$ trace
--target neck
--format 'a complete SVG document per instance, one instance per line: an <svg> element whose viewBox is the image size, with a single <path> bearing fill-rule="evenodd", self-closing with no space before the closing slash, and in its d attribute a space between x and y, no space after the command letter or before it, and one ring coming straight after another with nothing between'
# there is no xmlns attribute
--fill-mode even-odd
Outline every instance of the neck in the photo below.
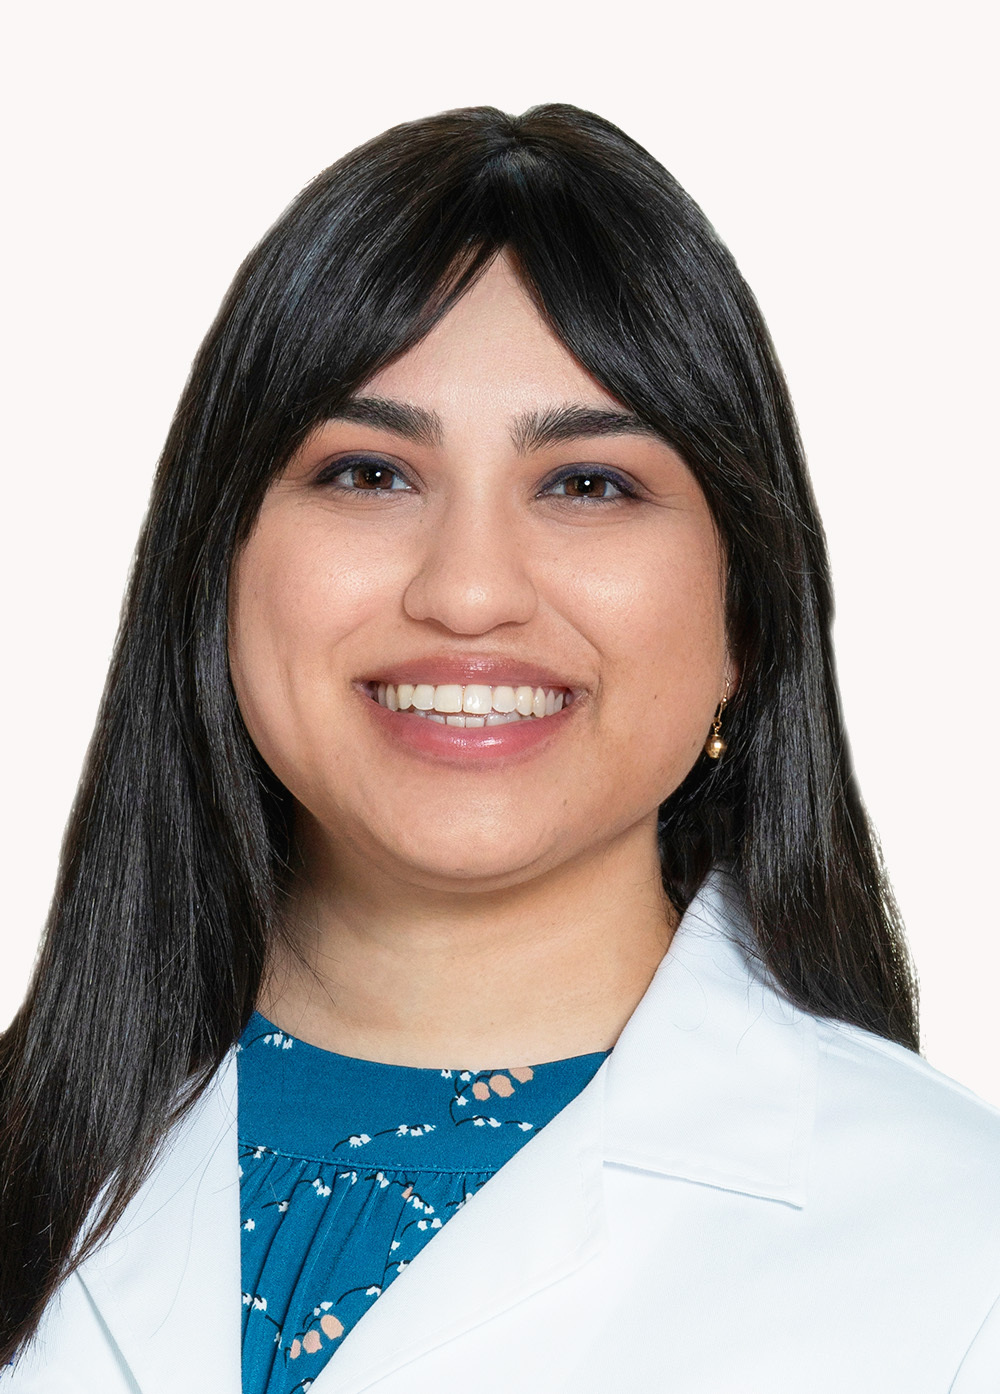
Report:
<svg viewBox="0 0 1000 1394"><path fill-rule="evenodd" d="M528 1065L611 1048L649 983L670 942L678 917L663 894L654 827L645 825L571 863L503 889L427 889L339 851L335 861L319 847L311 846L292 889L284 936L269 965L258 1006L279 1027L312 1044L346 1055L407 1066L479 1068Z"/></svg>

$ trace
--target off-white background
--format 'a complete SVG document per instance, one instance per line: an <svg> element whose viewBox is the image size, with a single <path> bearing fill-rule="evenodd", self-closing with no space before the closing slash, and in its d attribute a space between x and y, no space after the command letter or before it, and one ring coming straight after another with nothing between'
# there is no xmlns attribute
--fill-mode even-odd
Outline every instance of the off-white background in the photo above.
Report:
<svg viewBox="0 0 1000 1394"><path fill-rule="evenodd" d="M20 1002L53 880L57 849L104 676L126 572L161 442L192 356L240 259L308 178L355 144L394 123L458 105L491 103L512 111L556 99L595 109L644 143L696 197L727 241L760 299L791 384L833 553L842 689L859 773L900 897L923 987L924 1050L931 1062L1000 1105L1000 1056L996 1028L1000 950L993 878L996 844L995 419L996 341L994 157L986 96L994 65L985 4L838 0L837 6L733 0L601 4L273 4L201 0L151 6L99 1L17 7L2 84L9 206L1 225L5 283L2 570L4 783L1 1026Z"/></svg>

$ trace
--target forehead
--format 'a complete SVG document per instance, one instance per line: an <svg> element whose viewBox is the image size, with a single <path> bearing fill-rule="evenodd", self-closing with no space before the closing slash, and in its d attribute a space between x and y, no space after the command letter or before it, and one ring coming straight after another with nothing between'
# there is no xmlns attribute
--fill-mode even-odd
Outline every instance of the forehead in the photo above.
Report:
<svg viewBox="0 0 1000 1394"><path fill-rule="evenodd" d="M621 406L566 348L543 319L508 259L500 254L477 281L421 341L362 385L358 395L402 399L435 412L442 421L467 417L471 411L511 417L566 401L608 409Z"/></svg>

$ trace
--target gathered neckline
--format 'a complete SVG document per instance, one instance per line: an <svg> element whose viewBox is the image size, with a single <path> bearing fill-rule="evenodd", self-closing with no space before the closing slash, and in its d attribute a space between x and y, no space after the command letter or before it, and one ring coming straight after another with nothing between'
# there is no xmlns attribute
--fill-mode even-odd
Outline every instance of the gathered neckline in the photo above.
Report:
<svg viewBox="0 0 1000 1394"><path fill-rule="evenodd" d="M456 1075L463 1073L482 1074L511 1069L510 1065L472 1066L416 1066L370 1060L364 1057L343 1054L311 1043L282 1029L256 1008L240 1038L238 1048L243 1048L260 1038L279 1048L285 1048L285 1042L292 1042L300 1055L312 1053L331 1062L338 1062L347 1068L354 1066L367 1067L379 1071L401 1071L438 1078L445 1069ZM605 1058L611 1054L610 1050L586 1052L571 1056L533 1063L529 1066L512 1068L547 1068L564 1064L569 1065Z"/></svg>
<svg viewBox="0 0 1000 1394"><path fill-rule="evenodd" d="M401 1167L442 1173L496 1170L591 1080L611 1052L595 1052L532 1065L471 1069L400 1066L346 1056L300 1041L255 1010L238 1042L240 1144L253 1150L259 1160L267 1156L374 1166L390 1171Z"/></svg>

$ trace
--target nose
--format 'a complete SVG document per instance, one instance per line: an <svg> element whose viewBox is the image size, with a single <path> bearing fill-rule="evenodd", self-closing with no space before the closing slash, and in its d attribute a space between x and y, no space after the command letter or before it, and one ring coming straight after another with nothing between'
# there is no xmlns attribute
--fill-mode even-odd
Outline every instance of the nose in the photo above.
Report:
<svg viewBox="0 0 1000 1394"><path fill-rule="evenodd" d="M457 635L482 635L504 624L524 624L534 615L539 601L530 572L529 547L509 512L497 504L495 497L454 501L444 514L428 522L427 538L417 568L404 593L404 609L411 619L439 624Z"/></svg>

